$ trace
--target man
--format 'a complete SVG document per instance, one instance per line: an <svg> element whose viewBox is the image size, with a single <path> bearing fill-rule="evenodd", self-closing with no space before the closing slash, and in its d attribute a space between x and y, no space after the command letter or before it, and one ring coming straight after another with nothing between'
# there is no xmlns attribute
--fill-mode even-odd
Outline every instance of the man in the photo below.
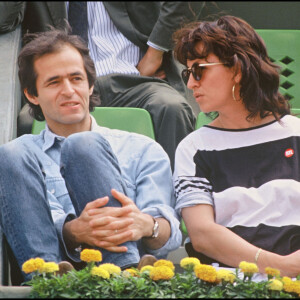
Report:
<svg viewBox="0 0 300 300"><path fill-rule="evenodd" d="M70 35L60 30L51 30L46 32L28 36L28 42L21 51L18 59L20 84L35 118L46 120L47 126L39 135L24 135L0 147L0 203L1 207L0 220L3 231L20 267L27 260L34 257L40 257L47 261L53 261L60 263L66 260L75 264L80 262L79 254L82 247L100 248L104 262L114 263L123 268L131 266L141 266L140 257L147 252L158 258L166 256L168 252L177 248L181 242L181 235L178 218L173 209L174 201L171 171L167 155L158 143L147 137L141 135L99 127L89 112L97 103L97 99L93 94L94 82L96 77L94 64L89 55L89 50L78 36ZM23 274L25 280L29 279L30 275Z"/></svg>
<svg viewBox="0 0 300 300"><path fill-rule="evenodd" d="M91 56L95 63L98 78L95 84L95 89L100 93L102 106L125 106L145 108L151 115L153 122L156 139L162 146L169 156L173 168L175 150L179 142L188 134L194 130L195 118L192 109L185 99L187 92L180 75L180 69L173 59L172 50L172 33L186 22L197 19L202 10L203 2L143 2L128 1L124 2L104 1L87 2L87 6L78 9L79 15L71 13L73 5L80 5L80 1L69 1L66 6L66 2L27 2L23 24L23 32L37 32L47 30L47 24L57 27L62 26L62 19L68 18L75 34L82 34L87 41ZM82 32L83 24L89 25L87 30ZM24 122L24 118L19 118L19 128ZM86 20L80 21L84 15ZM19 131L19 135L23 133Z"/></svg>

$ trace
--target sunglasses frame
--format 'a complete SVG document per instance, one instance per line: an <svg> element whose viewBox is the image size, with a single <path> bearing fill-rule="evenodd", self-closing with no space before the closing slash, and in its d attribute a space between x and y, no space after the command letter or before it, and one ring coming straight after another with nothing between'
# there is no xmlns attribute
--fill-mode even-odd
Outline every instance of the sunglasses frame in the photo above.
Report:
<svg viewBox="0 0 300 300"><path fill-rule="evenodd" d="M191 73L196 81L200 81L202 77L202 72L201 74L199 79L198 80L199 75L194 72L193 71L194 66L200 67L200 69L203 70L201 67L204 67L218 65L223 65L226 63L219 62L216 62L212 63L195 63L189 68L187 68L182 70L181 74L183 81L187 84L189 80L190 76ZM184 76L183 73L186 72L187 74L187 76ZM185 79L186 77L186 81Z"/></svg>

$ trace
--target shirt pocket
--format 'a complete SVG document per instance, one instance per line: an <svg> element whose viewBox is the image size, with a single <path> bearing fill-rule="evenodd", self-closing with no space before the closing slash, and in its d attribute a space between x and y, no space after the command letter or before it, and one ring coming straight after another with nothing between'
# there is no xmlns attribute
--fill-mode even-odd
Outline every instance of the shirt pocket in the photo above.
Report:
<svg viewBox="0 0 300 300"><path fill-rule="evenodd" d="M48 198L50 209L53 210L61 209L66 213L73 213L74 209L67 189L65 183L64 179L61 177L53 177L49 178L46 178L46 183Z"/></svg>

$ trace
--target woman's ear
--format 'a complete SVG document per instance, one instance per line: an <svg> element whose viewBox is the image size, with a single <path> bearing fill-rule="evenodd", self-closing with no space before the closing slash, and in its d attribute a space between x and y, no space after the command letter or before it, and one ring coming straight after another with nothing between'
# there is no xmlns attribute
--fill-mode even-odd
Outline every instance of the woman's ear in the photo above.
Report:
<svg viewBox="0 0 300 300"><path fill-rule="evenodd" d="M236 84L239 84L242 78L242 76L241 67L239 63L237 63L235 67L234 79L233 77L233 79Z"/></svg>
<svg viewBox="0 0 300 300"><path fill-rule="evenodd" d="M232 78L235 83L235 84L239 84L242 78L241 65L239 59L238 61L238 57L237 54L234 54L233 60L233 64L234 64L232 68L233 70L233 78Z"/></svg>
<svg viewBox="0 0 300 300"><path fill-rule="evenodd" d="M239 72L234 76L234 80L236 84L239 84L241 80L242 77L241 72Z"/></svg>
<svg viewBox="0 0 300 300"><path fill-rule="evenodd" d="M24 93L25 95L28 100L29 101L34 104L37 105L39 105L39 103L36 97L29 94L27 89L24 89Z"/></svg>

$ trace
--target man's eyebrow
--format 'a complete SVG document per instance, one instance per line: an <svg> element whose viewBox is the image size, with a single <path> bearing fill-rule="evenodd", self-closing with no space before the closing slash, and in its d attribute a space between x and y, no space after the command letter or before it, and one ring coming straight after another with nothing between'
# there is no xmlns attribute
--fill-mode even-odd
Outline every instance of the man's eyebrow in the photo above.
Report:
<svg viewBox="0 0 300 300"><path fill-rule="evenodd" d="M60 76L56 75L58 76L53 76L47 79L45 82L46 83L50 82L57 79L61 77L62 76ZM82 76L85 75L81 72L77 71L77 72L70 73L69 76L78 76L78 75Z"/></svg>
<svg viewBox="0 0 300 300"><path fill-rule="evenodd" d="M46 83L50 82L59 78L61 76L54 76L49 78L44 82Z"/></svg>
<svg viewBox="0 0 300 300"><path fill-rule="evenodd" d="M84 76L84 74L82 72L78 71L76 72L74 72L69 75L72 76L76 76L77 75Z"/></svg>

